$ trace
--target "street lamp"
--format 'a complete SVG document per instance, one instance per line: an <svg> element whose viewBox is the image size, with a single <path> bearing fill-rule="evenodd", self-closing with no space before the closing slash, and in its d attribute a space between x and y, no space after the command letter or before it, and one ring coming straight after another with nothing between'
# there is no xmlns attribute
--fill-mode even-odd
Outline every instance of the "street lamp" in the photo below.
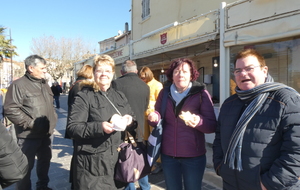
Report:
<svg viewBox="0 0 300 190"><path fill-rule="evenodd" d="M11 71L10 69L11 73L11 79L10 83L12 83L13 79L13 51L14 51L12 47L12 43L11 28L9 27L5 27L4 29L8 29L7 28L9 29L10 45L11 47L7 50L9 50L11 55L10 59L11 63L11 69L10 67Z"/></svg>
<svg viewBox="0 0 300 190"><path fill-rule="evenodd" d="M12 42L11 33L11 28L9 28L10 41L11 49L10 47L11 57L11 84L13 81L13 60L12 62L13 56Z"/></svg>

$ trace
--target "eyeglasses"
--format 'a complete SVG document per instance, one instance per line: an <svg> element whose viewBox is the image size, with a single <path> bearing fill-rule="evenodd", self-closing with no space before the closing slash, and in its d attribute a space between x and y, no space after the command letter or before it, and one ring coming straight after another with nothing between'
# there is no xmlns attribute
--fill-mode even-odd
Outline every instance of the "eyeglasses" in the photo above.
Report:
<svg viewBox="0 0 300 190"><path fill-rule="evenodd" d="M110 74L114 72L110 70L97 70L95 71L97 74L101 74L99 73L104 74Z"/></svg>
<svg viewBox="0 0 300 190"><path fill-rule="evenodd" d="M258 67L261 67L261 65L257 65L259 66L251 66L243 68L238 68L234 69L233 74L236 76L240 76L243 71L244 71L249 74L249 73L253 73L254 69Z"/></svg>

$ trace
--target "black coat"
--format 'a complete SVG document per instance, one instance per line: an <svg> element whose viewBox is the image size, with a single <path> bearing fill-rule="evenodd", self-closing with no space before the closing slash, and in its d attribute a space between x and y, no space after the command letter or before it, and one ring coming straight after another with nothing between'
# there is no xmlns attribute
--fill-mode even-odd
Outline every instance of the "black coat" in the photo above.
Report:
<svg viewBox="0 0 300 190"><path fill-rule="evenodd" d="M271 92L267 99L249 123L243 136L242 151L241 155L243 171L238 171L229 169L228 164L224 164L224 159L232 133L241 114L246 107L251 102L244 102L239 99L237 95L233 95L224 102L221 108L218 120L218 126L216 132L216 137L213 146L213 158L214 166L217 172L223 179L223 186L224 190L261 190L260 183L261 181L268 190L279 189L291 190L300 189L300 183L299 179L300 173L300 95L286 89L282 89L275 92Z"/></svg>
<svg viewBox="0 0 300 190"><path fill-rule="evenodd" d="M70 88L68 96L68 109L70 109L72 103L73 103L75 95L80 91L80 83L84 80L86 80L86 78L82 77L78 77L75 82Z"/></svg>
<svg viewBox="0 0 300 190"><path fill-rule="evenodd" d="M71 109L71 105L73 104L75 97L80 90L81 90L80 85L80 83L84 81L87 78L82 77L78 77L75 82L70 88L68 96L68 116L69 118L69 114ZM70 138L67 132L65 132L65 138Z"/></svg>
<svg viewBox="0 0 300 190"><path fill-rule="evenodd" d="M138 124L138 129L140 129L136 131L136 135L134 134L132 135L136 136L139 142L142 142L144 133L145 111L147 110L149 102L150 90L149 86L139 78L139 76L135 73L127 73L112 82L112 86L116 89L124 93L127 98L130 105L132 109L136 116Z"/></svg>
<svg viewBox="0 0 300 190"><path fill-rule="evenodd" d="M106 134L103 130L102 126L102 122L111 120L112 115L117 113L117 112L105 97L103 92L95 90L91 88L84 87L75 97L74 103L71 106L70 114L68 118L67 133L74 141L74 163L76 172L73 176L73 181L76 189L84 189L97 190L99 189L112 190L116 189L114 182L114 170L118 157L117 147L122 141L121 136L121 132L114 132L110 134ZM127 114L132 115L134 119L135 117L124 94L113 89L114 88L109 88L106 93L108 97L120 112L123 115Z"/></svg>
<svg viewBox="0 0 300 190"><path fill-rule="evenodd" d="M19 147L15 141L12 137L8 132L2 123L0 121L0 189L4 188L22 179L26 175L28 168L28 162L26 156L24 155Z"/></svg>
<svg viewBox="0 0 300 190"><path fill-rule="evenodd" d="M52 90L54 96L60 96L60 93L62 93L62 89L60 85L57 84L56 86L54 85L51 86L51 90Z"/></svg>
<svg viewBox="0 0 300 190"><path fill-rule="evenodd" d="M7 118L15 125L16 133L19 138L42 138L47 137L52 134L56 125L57 119L57 115L54 109L53 102L53 94L49 86L44 79L36 79L27 73L19 79L14 81L9 87L6 96L4 106L4 113Z"/></svg>

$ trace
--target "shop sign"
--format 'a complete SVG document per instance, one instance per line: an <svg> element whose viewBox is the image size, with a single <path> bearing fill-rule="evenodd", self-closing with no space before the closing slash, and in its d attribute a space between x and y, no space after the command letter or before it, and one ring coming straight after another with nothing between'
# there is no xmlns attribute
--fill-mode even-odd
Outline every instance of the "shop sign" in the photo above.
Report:
<svg viewBox="0 0 300 190"><path fill-rule="evenodd" d="M113 58L114 58L118 57L123 56L123 50L118 50L120 51L116 51L110 54L107 55L109 55Z"/></svg>
<svg viewBox="0 0 300 190"><path fill-rule="evenodd" d="M164 33L160 35L160 40L161 44L163 44L164 45L167 41L167 33Z"/></svg>

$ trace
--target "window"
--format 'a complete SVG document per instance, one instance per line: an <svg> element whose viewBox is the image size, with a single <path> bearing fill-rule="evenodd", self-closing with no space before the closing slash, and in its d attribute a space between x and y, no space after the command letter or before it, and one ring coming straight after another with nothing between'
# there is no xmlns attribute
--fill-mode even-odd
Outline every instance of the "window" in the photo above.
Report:
<svg viewBox="0 0 300 190"><path fill-rule="evenodd" d="M147 18L150 14L150 0L142 0L142 18L143 20Z"/></svg>
<svg viewBox="0 0 300 190"><path fill-rule="evenodd" d="M300 56L299 52L300 50L300 36L294 36L296 37L278 40L274 41L270 41L254 44L250 44L244 45L234 46L230 48L231 58L231 71L234 67L234 60L236 53L242 49L247 48L254 48L261 54L262 54L265 59L270 74L273 78L275 82L280 82L292 87L300 93L300 66L299 62ZM231 75L231 79L235 79L233 75Z"/></svg>

